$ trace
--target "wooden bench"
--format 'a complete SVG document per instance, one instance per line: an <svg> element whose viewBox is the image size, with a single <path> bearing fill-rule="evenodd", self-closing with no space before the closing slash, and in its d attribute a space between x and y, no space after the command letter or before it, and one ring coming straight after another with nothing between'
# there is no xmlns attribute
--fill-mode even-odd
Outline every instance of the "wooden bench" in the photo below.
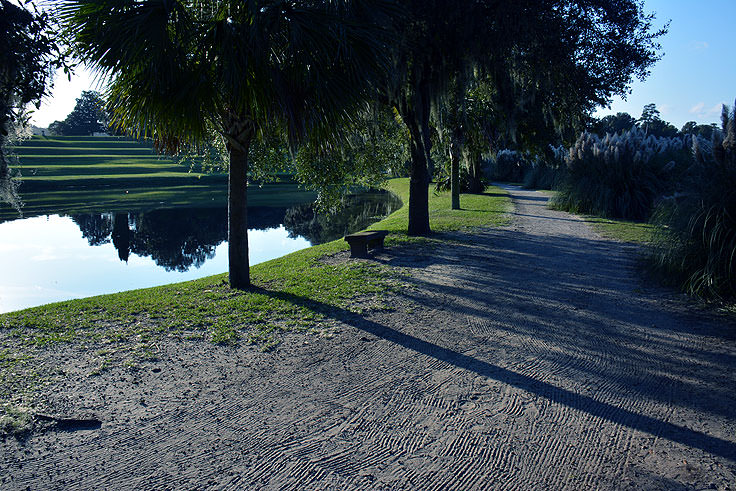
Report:
<svg viewBox="0 0 736 491"><path fill-rule="evenodd" d="M377 230L373 231L365 231L345 236L345 241L347 241L351 249L351 257L358 258L364 258L368 257L368 248L381 249L384 247L384 240L389 232L384 230Z"/></svg>

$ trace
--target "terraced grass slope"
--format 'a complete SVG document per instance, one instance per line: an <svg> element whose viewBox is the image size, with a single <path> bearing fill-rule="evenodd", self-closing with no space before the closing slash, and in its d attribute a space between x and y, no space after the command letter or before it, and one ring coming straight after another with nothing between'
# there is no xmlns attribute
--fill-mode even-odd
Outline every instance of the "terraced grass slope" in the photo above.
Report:
<svg viewBox="0 0 736 491"><path fill-rule="evenodd" d="M190 167L178 163L172 159L157 155L150 144L117 137L35 137L16 147L19 163L13 167L20 171L24 191L72 189L98 189L102 186L113 186L118 187L148 185L161 183L167 185L182 185L195 183L202 179L221 181L225 178L225 174L211 175L204 174L197 165Z"/></svg>
<svg viewBox="0 0 736 491"><path fill-rule="evenodd" d="M35 137L14 148L19 160L12 168L20 173L20 189L23 217L57 213L108 212L184 206L224 206L227 198L227 173L208 174L203 172L196 162L192 165L181 164L171 158L157 155L150 144L119 137L86 137ZM254 206L268 206L283 193L290 193L290 202L313 194L299 192L294 184L276 182L252 193L248 202ZM19 218L18 212L5 203L0 203L0 222Z"/></svg>

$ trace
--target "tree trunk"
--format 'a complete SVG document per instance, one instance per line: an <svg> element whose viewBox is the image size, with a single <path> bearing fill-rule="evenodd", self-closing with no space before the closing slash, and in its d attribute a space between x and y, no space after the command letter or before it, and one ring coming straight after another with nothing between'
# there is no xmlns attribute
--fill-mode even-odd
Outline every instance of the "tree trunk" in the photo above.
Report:
<svg viewBox="0 0 736 491"><path fill-rule="evenodd" d="M469 192L478 194L484 192L484 187L482 179L482 170L481 161L480 157L475 155L470 158L469 165L469 178L468 180Z"/></svg>
<svg viewBox="0 0 736 491"><path fill-rule="evenodd" d="M429 128L430 106L427 84L420 84L416 89L403 96L398 108L400 114L409 131L411 160L410 175L408 236L428 236L431 232L429 220L428 197L428 188L430 180L429 164L431 145Z"/></svg>
<svg viewBox="0 0 736 491"><path fill-rule="evenodd" d="M411 147L412 160L411 165L408 228L408 235L413 236L425 236L431 233L429 220L428 199L428 187L430 182L427 163L426 155L419 146L412 144Z"/></svg>
<svg viewBox="0 0 736 491"><path fill-rule="evenodd" d="M458 136L459 130L456 130L451 137L450 146L451 180L451 209L456 210L460 210L460 165L461 143L461 138Z"/></svg>
<svg viewBox="0 0 736 491"><path fill-rule="evenodd" d="M250 139L241 149L230 145L230 163L228 187L228 244L229 278L230 288L243 289L250 287L249 266L247 206L247 188L248 154Z"/></svg>

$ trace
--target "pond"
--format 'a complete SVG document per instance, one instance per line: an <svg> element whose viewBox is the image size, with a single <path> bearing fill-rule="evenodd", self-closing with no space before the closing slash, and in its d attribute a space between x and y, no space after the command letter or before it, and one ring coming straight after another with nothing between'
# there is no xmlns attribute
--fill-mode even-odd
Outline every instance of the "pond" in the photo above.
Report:
<svg viewBox="0 0 736 491"><path fill-rule="evenodd" d="M160 285L194 279L227 271L227 208L222 205L214 207L184 207L138 211L115 211L99 213L50 214L0 223L0 313L57 301ZM316 213L309 202L297 202L291 206L255 206L249 208L249 253L251 265L282 256L297 250L336 239L362 229L401 206L399 199L387 192L371 192L348 196L341 211L331 215Z"/></svg>

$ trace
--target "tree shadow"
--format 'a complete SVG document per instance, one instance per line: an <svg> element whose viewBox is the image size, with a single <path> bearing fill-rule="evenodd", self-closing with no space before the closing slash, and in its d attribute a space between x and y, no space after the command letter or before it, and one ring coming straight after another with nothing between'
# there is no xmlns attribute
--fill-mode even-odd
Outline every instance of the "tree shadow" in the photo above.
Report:
<svg viewBox="0 0 736 491"><path fill-rule="evenodd" d="M525 217L540 219L555 221L568 222L580 222L580 220L573 218L567 218L553 217L534 215L526 214L517 212L513 211L515 212L510 212L511 215Z"/></svg>
<svg viewBox="0 0 736 491"><path fill-rule="evenodd" d="M491 197L495 197L508 198L508 194L492 192L481 192L483 193L478 193L477 194L478 195ZM475 194L477 193L470 193L468 194ZM462 201L462 197L461 195L461 199Z"/></svg>
<svg viewBox="0 0 736 491"><path fill-rule="evenodd" d="M547 196L514 196L513 200L528 201L540 202L545 203L547 202L551 199Z"/></svg>
<svg viewBox="0 0 736 491"><path fill-rule="evenodd" d="M575 392L538 379L450 349L394 328L373 321L355 313L307 298L280 291L253 288L259 293L321 313L365 333L378 337L407 349L450 365L540 396L573 409L584 412L607 421L663 438L719 456L736 461L736 443L716 437L685 427L598 400L593 397Z"/></svg>

